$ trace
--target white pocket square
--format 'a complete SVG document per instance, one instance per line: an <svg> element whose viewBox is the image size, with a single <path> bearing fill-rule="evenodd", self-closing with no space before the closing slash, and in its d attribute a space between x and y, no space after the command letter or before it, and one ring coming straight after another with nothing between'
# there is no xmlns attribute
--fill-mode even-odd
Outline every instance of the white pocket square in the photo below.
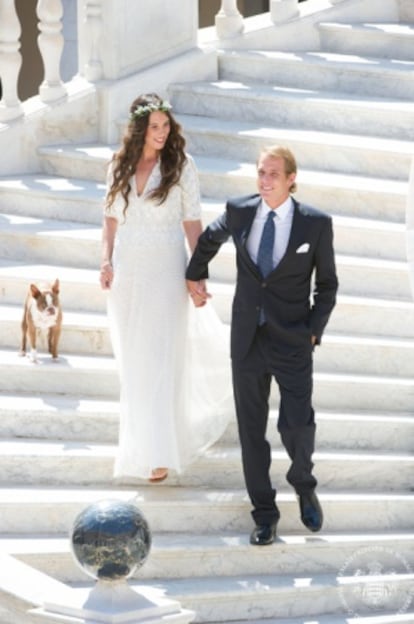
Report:
<svg viewBox="0 0 414 624"><path fill-rule="evenodd" d="M303 243L302 245L297 248L296 253L306 253L309 251L310 245L309 243Z"/></svg>

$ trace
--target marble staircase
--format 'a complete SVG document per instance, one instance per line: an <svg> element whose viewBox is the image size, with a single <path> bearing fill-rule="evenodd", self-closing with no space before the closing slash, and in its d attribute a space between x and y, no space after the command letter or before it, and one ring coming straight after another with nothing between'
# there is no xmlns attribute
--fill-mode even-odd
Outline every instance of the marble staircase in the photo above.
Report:
<svg viewBox="0 0 414 624"><path fill-rule="evenodd" d="M254 192L254 162L261 145L279 142L291 146L299 161L298 197L333 214L340 286L337 305L320 349L315 354L315 405L318 423L316 470L325 517L324 531L316 535L306 533L298 518L298 503L283 478L288 464L275 431L278 397L273 394L269 433L273 446L273 474L280 489L281 518L278 543L268 548L252 548L247 541L252 526L244 488L234 419L220 442L182 476L171 476L166 485L154 486L138 481L126 484L112 481L112 466L117 436L117 379L105 313L105 296L97 286L104 171L115 145L96 144L39 146L42 170L35 174L0 178L0 547L31 566L77 589L90 583L72 559L67 536L75 516L90 502L109 497L136 500L151 525L154 541L152 555L132 581L137 586L154 585L197 613L197 622L253 622L267 620L272 624L369 624L414 623L414 416L414 311L405 252L405 208L410 164L414 153L413 54L414 24L325 24L320 25L321 48L318 52L294 54L275 51L225 51L219 55L220 79L215 83L171 84L170 97L200 172L205 223L219 214L227 196ZM22 304L29 281L60 278L65 312L60 364L41 354L38 367L17 356ZM226 244L212 265L212 299L224 322L228 322L235 273L233 248Z"/></svg>

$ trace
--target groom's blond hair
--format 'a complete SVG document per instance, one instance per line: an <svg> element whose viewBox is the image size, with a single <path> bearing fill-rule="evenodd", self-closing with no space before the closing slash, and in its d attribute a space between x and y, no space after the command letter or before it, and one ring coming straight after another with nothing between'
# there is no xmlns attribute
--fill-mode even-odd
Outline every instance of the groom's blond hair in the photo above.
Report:
<svg viewBox="0 0 414 624"><path fill-rule="evenodd" d="M286 147L277 145L265 147L261 150L259 157L266 156L274 158L279 158L283 159L285 172L287 176L293 173L297 174L297 165L296 160L292 152ZM295 183L294 181L290 188L290 193L294 193L297 189L296 181Z"/></svg>

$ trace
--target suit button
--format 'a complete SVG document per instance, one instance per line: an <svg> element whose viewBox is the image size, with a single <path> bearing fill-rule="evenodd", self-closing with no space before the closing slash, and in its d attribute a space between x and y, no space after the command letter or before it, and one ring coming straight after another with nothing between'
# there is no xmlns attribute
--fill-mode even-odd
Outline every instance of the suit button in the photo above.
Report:
<svg viewBox="0 0 414 624"><path fill-rule="evenodd" d="M266 288L267 287L267 283L266 282L262 282L261 286L262 288Z"/></svg>
<svg viewBox="0 0 414 624"><path fill-rule="evenodd" d="M256 311L259 311L260 310L260 306L256 306Z"/></svg>

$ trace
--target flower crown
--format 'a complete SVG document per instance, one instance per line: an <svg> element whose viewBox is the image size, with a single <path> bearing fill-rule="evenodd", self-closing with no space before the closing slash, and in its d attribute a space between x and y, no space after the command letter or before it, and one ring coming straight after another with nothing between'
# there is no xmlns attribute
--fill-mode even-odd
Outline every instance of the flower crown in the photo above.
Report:
<svg viewBox="0 0 414 624"><path fill-rule="evenodd" d="M142 117L155 111L167 112L172 109L171 105L166 99L157 104L155 103L151 103L144 105L138 105L135 109L129 116L129 118L131 121Z"/></svg>

